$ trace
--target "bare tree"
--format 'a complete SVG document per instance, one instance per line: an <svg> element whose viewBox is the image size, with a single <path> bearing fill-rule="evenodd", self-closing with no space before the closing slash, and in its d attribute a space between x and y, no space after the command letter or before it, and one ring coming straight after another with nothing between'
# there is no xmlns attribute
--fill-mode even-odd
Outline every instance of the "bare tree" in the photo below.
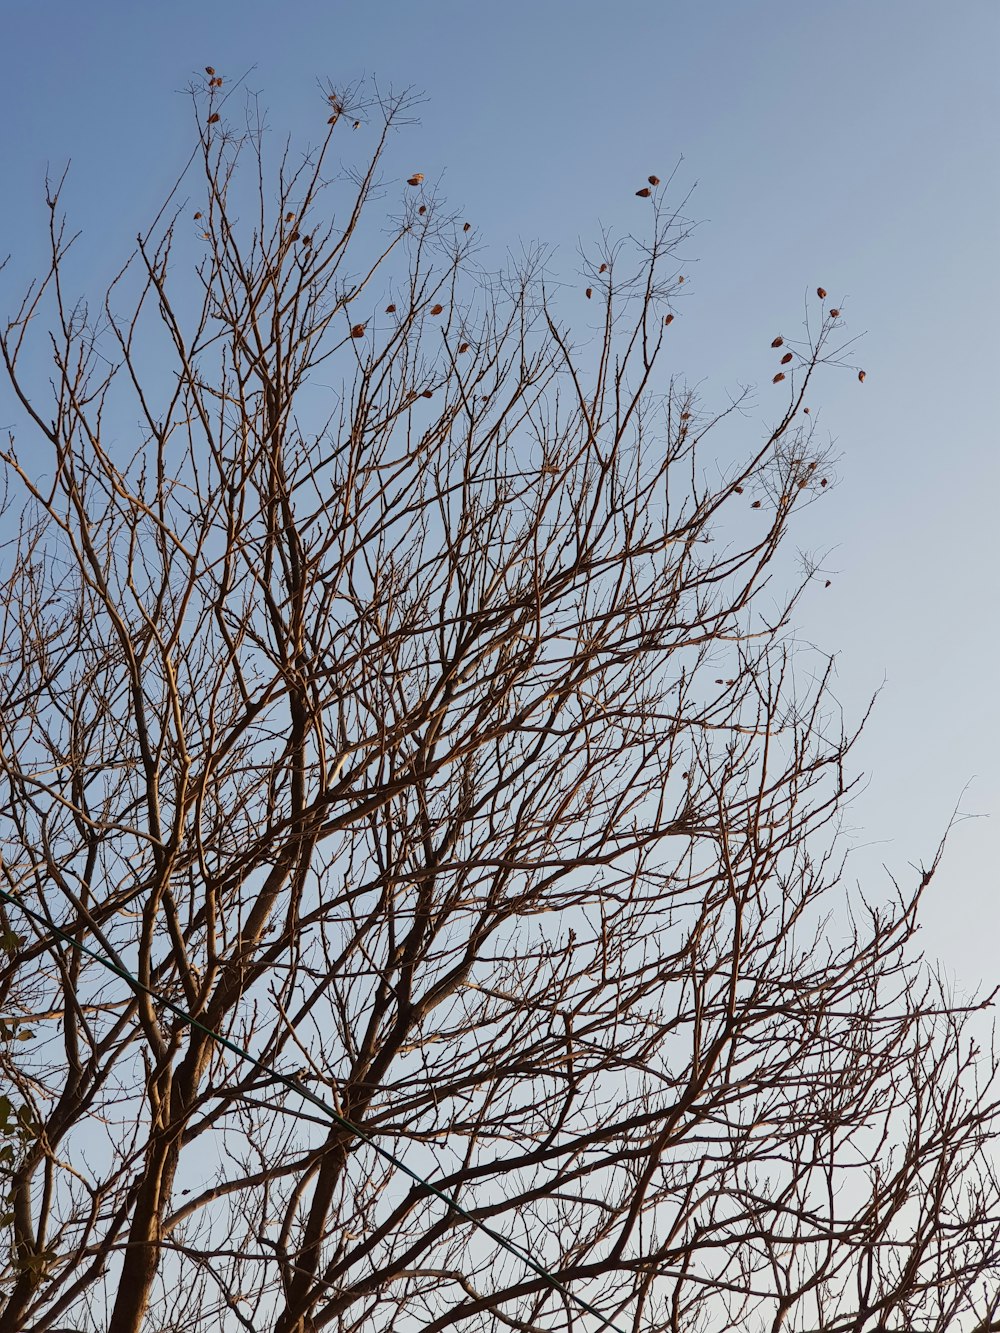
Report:
<svg viewBox="0 0 1000 1333"><path fill-rule="evenodd" d="M745 395L714 416L666 370L686 223L652 180L641 240L604 243L583 260L586 322L574 339L548 290L543 256L491 276L477 258L474 230L447 212L421 175L386 183L385 150L408 101L328 92L324 142L296 164L289 149L274 164L252 100L244 129L224 118L221 78L208 71L193 162L97 309L74 299L58 188L50 188L51 258L0 339L19 418L7 449L2 671L2 1073L8 1085L4 1277L0 1330L226 1330L597 1329L582 1301L624 1330L937 1330L998 1328L995 1061L970 1039L970 1009L951 1000L912 948L918 902L935 866L890 894L848 894L836 837L851 742L828 692L829 665L791 651L794 606L816 575L782 557L800 511L824 492L829 472L805 406L818 368L838 353L839 313L819 296L803 339L776 348L775 423L754 436ZM735 460L706 457L705 437L724 417ZM360 170L329 165L347 128L345 151L375 139Z"/></svg>

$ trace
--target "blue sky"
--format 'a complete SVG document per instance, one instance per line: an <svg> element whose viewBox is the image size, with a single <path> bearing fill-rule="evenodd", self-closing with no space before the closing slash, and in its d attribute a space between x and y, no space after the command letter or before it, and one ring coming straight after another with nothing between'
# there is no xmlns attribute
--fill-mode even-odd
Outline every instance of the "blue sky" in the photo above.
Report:
<svg viewBox="0 0 1000 1333"><path fill-rule="evenodd" d="M260 91L274 131L316 138L325 118L316 79L343 83L364 76L423 91L427 99L399 147L399 166L423 172L480 227L488 256L543 240L566 283L575 282L577 241L637 226L636 183L677 166L677 194L694 187L687 212L702 223L689 243L690 289L677 329L675 370L700 384L709 404L740 383L767 383L773 332L796 333L805 295L821 283L844 308L868 380L862 388L847 371L825 376L814 409L840 457L833 495L809 511L808 549L826 551L831 587L807 598L797 621L802 638L838 655L838 693L850 716L885 684L856 761L870 778L847 818L856 846L850 874L884 891L883 860L895 874L931 855L954 807L989 817L959 825L927 910L926 945L965 986L1000 977L994 942L1000 935L1000 707L996 682L1000 466L991 382L997 378L1000 269L997 260L1000 7L992 0L831 0L797 5L760 0L620 0L615 9L594 0L423 0L307 0L137 4L132 0L14 0L6 7L0 172L6 201L0 251L14 256L0 292L5 310L40 252L43 174L72 162L66 205L83 234L78 279L96 294L175 176L190 148L190 106L180 92L206 63ZM748 431L767 409L763 387Z"/></svg>

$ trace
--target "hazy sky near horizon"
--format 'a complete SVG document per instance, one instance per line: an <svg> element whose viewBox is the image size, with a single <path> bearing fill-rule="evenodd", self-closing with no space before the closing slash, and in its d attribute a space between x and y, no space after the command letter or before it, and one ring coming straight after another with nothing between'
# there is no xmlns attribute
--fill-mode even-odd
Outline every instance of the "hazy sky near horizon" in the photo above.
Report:
<svg viewBox="0 0 1000 1333"><path fill-rule="evenodd" d="M317 79L343 84L364 77L426 94L399 160L422 172L481 229L484 262L542 241L566 284L576 283L578 242L640 228L634 192L649 173L675 174L675 193L699 225L687 247L689 282L669 369L698 384L709 406L743 383L760 386L745 425L750 442L770 413L771 336L798 333L806 297L821 283L843 307L867 381L834 369L822 376L813 409L839 457L836 487L809 514L801 545L824 555L831 588L809 592L797 616L800 637L837 657L837 694L851 719L882 691L855 758L866 784L848 813L849 876L880 895L886 884L882 863L904 881L913 862L929 860L954 808L986 817L959 823L927 906L926 947L964 987L1000 982L1000 708L997 683L1000 457L995 416L1000 270L997 260L1000 7L994 0L840 0L797 6L762 0L620 0L614 11L597 0L508 0L502 5L441 0L290 0L142 5L130 0L42 0L6 6L0 164L5 200L0 253L13 256L0 284L0 310L7 312L41 255L44 174L71 164L64 204L83 236L76 278L96 297L174 180L192 145L191 105L182 92L207 63L260 94L275 134L315 143L326 119ZM569 323L589 317L568 298L561 311Z"/></svg>

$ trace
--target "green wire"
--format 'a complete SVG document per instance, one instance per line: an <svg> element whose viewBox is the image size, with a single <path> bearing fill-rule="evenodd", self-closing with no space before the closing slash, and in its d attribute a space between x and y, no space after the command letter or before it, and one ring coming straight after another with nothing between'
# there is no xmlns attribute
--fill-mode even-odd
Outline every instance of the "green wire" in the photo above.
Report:
<svg viewBox="0 0 1000 1333"><path fill-rule="evenodd" d="M529 1254L490 1226L472 1215L453 1197L420 1176L359 1126L339 1114L336 1109L292 1077L281 1073L226 1037L205 1025L186 1011L140 981L125 969L49 922L6 890L0 887L0 900L24 914L44 931L54 935L124 980L133 991L146 994L190 1027L203 1033L238 1057L279 1082L322 1111L333 1123L357 1136L384 1159L518 1259L570 1301L600 1321L599 1327L611 1329L615 1333L625 1333L622 1328L584 1299L574 1293Z"/></svg>

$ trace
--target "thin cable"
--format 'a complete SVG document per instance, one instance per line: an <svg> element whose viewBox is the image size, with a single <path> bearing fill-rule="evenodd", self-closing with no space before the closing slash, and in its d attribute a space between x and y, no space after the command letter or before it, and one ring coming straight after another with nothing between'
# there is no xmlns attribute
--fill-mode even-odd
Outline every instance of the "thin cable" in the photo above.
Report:
<svg viewBox="0 0 1000 1333"><path fill-rule="evenodd" d="M568 1300L600 1321L599 1327L621 1333L625 1331L583 1298L574 1293L527 1252L466 1210L457 1200L416 1173L363 1129L338 1113L336 1109L293 1077L281 1073L226 1037L205 1025L185 1010L140 981L125 969L51 923L4 889L0 887L0 901L14 907L47 933L53 934L125 981L134 992L146 994L190 1027L199 1031L321 1110L333 1123L357 1136L385 1160L519 1260Z"/></svg>

